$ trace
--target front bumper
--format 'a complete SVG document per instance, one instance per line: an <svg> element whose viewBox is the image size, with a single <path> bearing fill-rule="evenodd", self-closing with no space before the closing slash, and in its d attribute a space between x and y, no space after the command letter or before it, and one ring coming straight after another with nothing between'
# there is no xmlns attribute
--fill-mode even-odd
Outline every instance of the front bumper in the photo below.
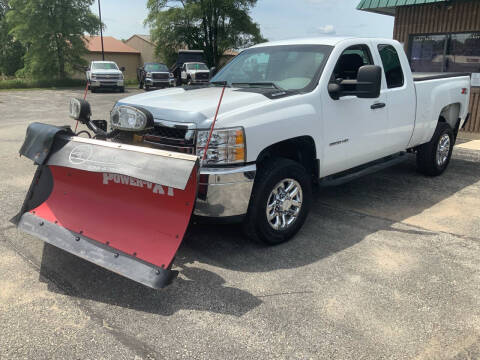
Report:
<svg viewBox="0 0 480 360"><path fill-rule="evenodd" d="M234 168L222 168L202 169L200 173L200 178L199 187L194 214L198 216L209 217L227 217L240 216L246 214L247 212L252 190L256 172L256 164Z"/></svg>
<svg viewBox="0 0 480 360"><path fill-rule="evenodd" d="M124 80L92 80L90 83L90 87L96 88L100 88L102 87L106 88L119 87L124 87Z"/></svg>
<svg viewBox="0 0 480 360"><path fill-rule="evenodd" d="M172 86L172 84L174 80L167 79L163 79L159 80L150 78L146 78L145 80L145 84L152 87L167 87Z"/></svg>

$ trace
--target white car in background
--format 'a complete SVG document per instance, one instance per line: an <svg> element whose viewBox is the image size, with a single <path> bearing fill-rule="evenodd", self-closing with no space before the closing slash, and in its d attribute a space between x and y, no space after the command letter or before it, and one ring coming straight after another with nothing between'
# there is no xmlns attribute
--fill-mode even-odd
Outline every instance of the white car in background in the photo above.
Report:
<svg viewBox="0 0 480 360"><path fill-rule="evenodd" d="M117 89L121 92L124 92L124 77L123 72L125 69L124 67L120 68L118 66L115 62L111 61L92 61L86 73L87 82L92 93L96 92L96 90L102 88Z"/></svg>

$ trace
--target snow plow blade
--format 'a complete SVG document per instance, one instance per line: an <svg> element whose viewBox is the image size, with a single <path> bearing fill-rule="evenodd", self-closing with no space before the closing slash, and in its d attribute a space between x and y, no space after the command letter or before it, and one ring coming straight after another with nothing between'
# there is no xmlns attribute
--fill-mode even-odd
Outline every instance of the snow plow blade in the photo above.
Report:
<svg viewBox="0 0 480 360"><path fill-rule="evenodd" d="M199 164L197 156L169 152L148 148L71 136L69 129L36 123L29 127L24 145L19 153L32 159L39 165L20 213L12 220L20 229L70 253L152 288L159 289L171 283L179 273L171 270L172 261L182 241L192 213L196 198Z"/></svg>

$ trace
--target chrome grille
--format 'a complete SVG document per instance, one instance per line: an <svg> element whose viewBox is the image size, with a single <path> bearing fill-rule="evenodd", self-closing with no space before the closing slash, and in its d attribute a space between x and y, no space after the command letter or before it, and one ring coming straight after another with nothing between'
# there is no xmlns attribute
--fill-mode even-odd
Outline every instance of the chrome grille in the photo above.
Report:
<svg viewBox="0 0 480 360"><path fill-rule="evenodd" d="M165 126L155 126L155 127L152 132L152 135L159 136L164 138L175 139L185 139L185 137L187 130L186 128L167 127Z"/></svg>
<svg viewBox="0 0 480 360"><path fill-rule="evenodd" d="M208 80L209 78L209 73L196 73L195 76L196 79L199 80Z"/></svg>
<svg viewBox="0 0 480 360"><path fill-rule="evenodd" d="M95 74L97 75L92 75L94 76L96 80L116 80L120 79L120 75L114 74Z"/></svg>
<svg viewBox="0 0 480 360"><path fill-rule="evenodd" d="M195 130L190 130L185 126L177 125L179 126L167 126L155 125L154 129L153 129L144 135L144 143L157 148L165 150L178 152L191 154L195 154L195 142L196 134Z"/></svg>
<svg viewBox="0 0 480 360"><path fill-rule="evenodd" d="M152 78L154 79L161 80L165 80L169 78L169 74L167 73L152 73Z"/></svg>

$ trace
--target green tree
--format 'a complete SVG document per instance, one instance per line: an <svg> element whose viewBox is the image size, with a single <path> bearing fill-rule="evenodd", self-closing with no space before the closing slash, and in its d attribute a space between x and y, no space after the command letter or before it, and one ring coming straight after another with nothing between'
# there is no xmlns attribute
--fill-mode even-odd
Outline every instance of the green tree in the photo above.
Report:
<svg viewBox="0 0 480 360"><path fill-rule="evenodd" d="M174 63L178 49L185 48L204 50L208 66L218 66L220 57L226 49L238 49L247 47L266 40L261 35L258 24L254 23L249 14L251 9L256 5L257 0L149 0L147 4L149 14L145 22L150 26L152 38L157 44L157 53L166 63Z"/></svg>
<svg viewBox="0 0 480 360"><path fill-rule="evenodd" d="M55 77L63 80L74 70L78 70L87 63L81 56L87 52L83 39L84 33L96 34L100 24L98 17L91 12L90 7L95 0L9 0L11 10L7 12L6 19L11 29L10 33L17 39L23 43L27 50L24 57L25 67L25 73L35 78Z"/></svg>
<svg viewBox="0 0 480 360"><path fill-rule="evenodd" d="M15 72L23 67L23 57L25 50L22 44L11 35L9 33L9 27L6 21L6 13L10 8L7 0L0 0L0 74L10 76L15 74Z"/></svg>

